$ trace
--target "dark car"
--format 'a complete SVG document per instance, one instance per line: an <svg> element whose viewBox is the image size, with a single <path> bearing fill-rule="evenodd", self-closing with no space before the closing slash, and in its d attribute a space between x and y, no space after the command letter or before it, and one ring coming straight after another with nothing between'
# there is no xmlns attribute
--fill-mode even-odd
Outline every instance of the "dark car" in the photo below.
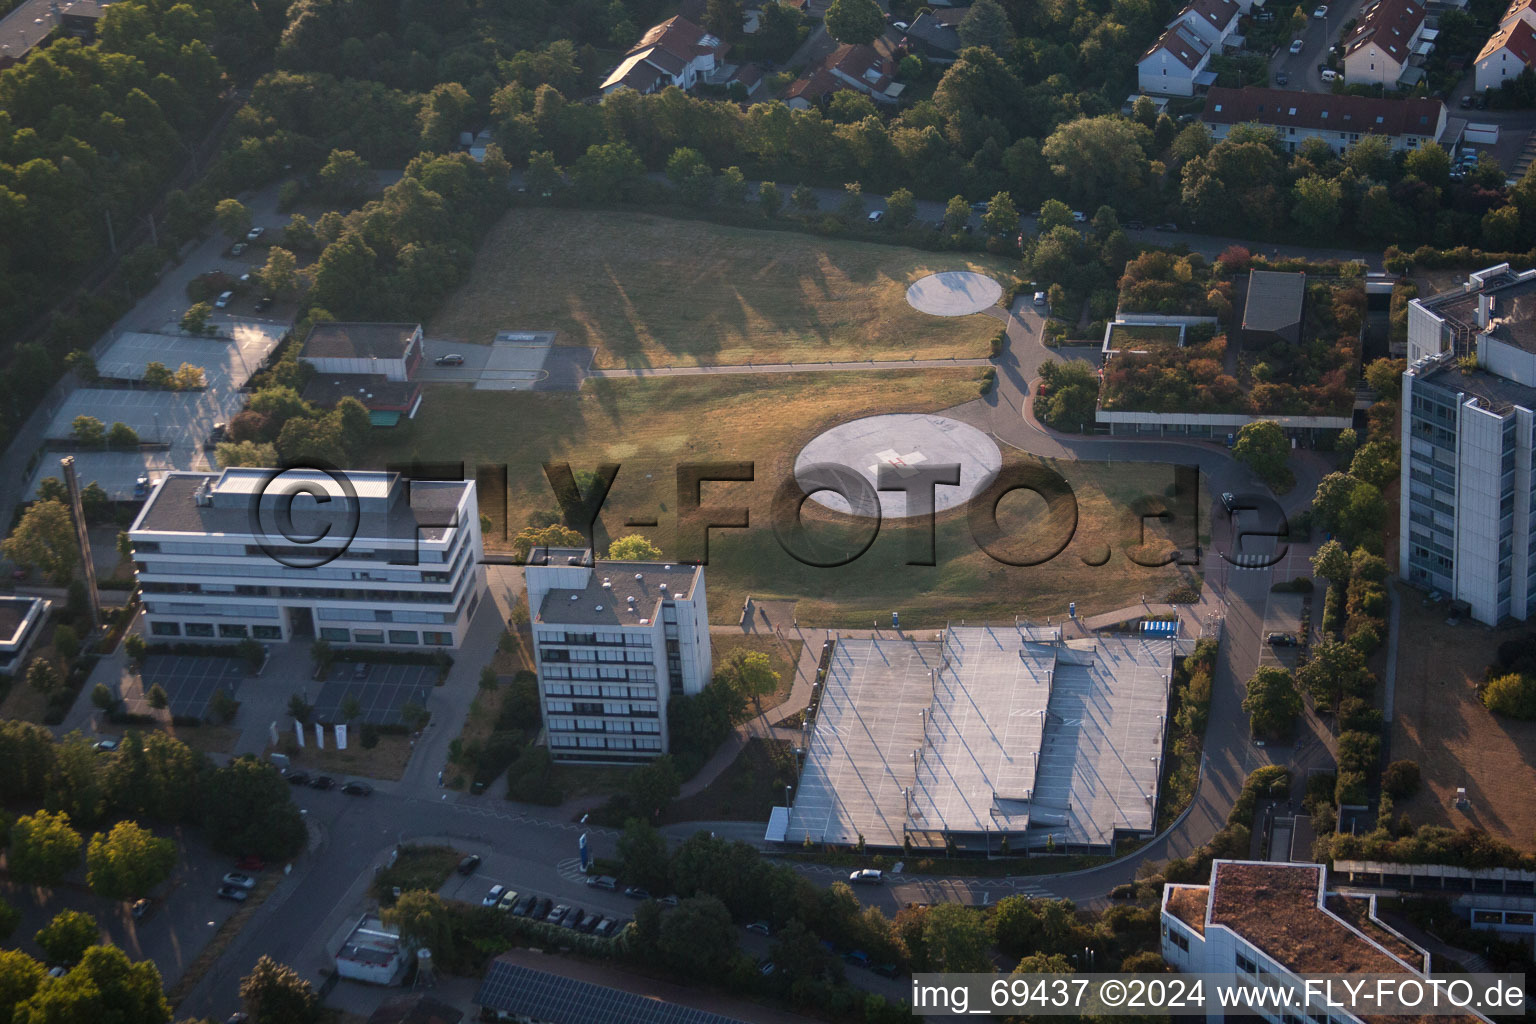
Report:
<svg viewBox="0 0 1536 1024"><path fill-rule="evenodd" d="M549 915L553 906L553 901L548 898L538 898L526 916L533 920L545 920Z"/></svg>
<svg viewBox="0 0 1536 1024"><path fill-rule="evenodd" d="M600 924L603 919L600 913L594 912L587 915L577 927L577 930L583 934L593 934Z"/></svg>
<svg viewBox="0 0 1536 1024"><path fill-rule="evenodd" d="M361 781L353 780L348 782L341 787L343 793L356 796L369 796L373 791L373 787L368 783Z"/></svg>
<svg viewBox="0 0 1536 1024"><path fill-rule="evenodd" d="M1124 225L1125 230L1144 230L1145 224L1138 220L1129 220Z"/></svg>
<svg viewBox="0 0 1536 1024"><path fill-rule="evenodd" d="M1223 506L1228 513L1233 513L1236 509L1236 498L1231 492L1224 492L1219 496Z"/></svg>
<svg viewBox="0 0 1536 1024"><path fill-rule="evenodd" d="M310 779L309 773L301 769L293 769L283 775L290 785L298 786L307 784Z"/></svg>
<svg viewBox="0 0 1536 1024"><path fill-rule="evenodd" d="M514 906L511 912L513 917L527 917L538 901L536 897L530 894L519 900Z"/></svg>
<svg viewBox="0 0 1536 1024"><path fill-rule="evenodd" d="M133 919L137 920L141 920L146 917L152 908L152 904L150 900L141 898L132 905L130 912Z"/></svg>
<svg viewBox="0 0 1536 1024"><path fill-rule="evenodd" d="M1266 643L1273 646L1286 647L1290 647L1297 646L1298 640L1289 633L1273 632L1266 635Z"/></svg>
<svg viewBox="0 0 1536 1024"><path fill-rule="evenodd" d="M435 365L440 366L462 366L465 361L464 356L459 354L448 354L435 358Z"/></svg>
<svg viewBox="0 0 1536 1024"><path fill-rule="evenodd" d="M760 920L745 925L746 930L765 936L770 936L772 932L769 922Z"/></svg>
<svg viewBox="0 0 1536 1024"><path fill-rule="evenodd" d="M611 876L593 876L588 878L586 883L588 887L604 889L604 890L613 891L617 889L617 880Z"/></svg>
<svg viewBox="0 0 1536 1024"><path fill-rule="evenodd" d="M606 938L614 934L618 926L617 919L604 917L596 926L592 933L599 937Z"/></svg>
<svg viewBox="0 0 1536 1024"><path fill-rule="evenodd" d="M256 311L263 312L269 309L273 304L274 300L272 296L261 296L255 304Z"/></svg>
<svg viewBox="0 0 1536 1024"><path fill-rule="evenodd" d="M561 927L570 930L578 930L585 918L585 913L579 908L571 908L561 921Z"/></svg>
<svg viewBox="0 0 1536 1024"><path fill-rule="evenodd" d="M312 788L319 790L329 790L334 788L336 784L333 778L324 774L314 776L309 780L308 785Z"/></svg>
<svg viewBox="0 0 1536 1024"><path fill-rule="evenodd" d="M645 900L651 898L650 892L642 887L631 886L626 888L623 894L627 897L638 900Z"/></svg>
<svg viewBox="0 0 1536 1024"><path fill-rule="evenodd" d="M1174 233L1179 230L1176 223L1166 222L1155 226L1154 230L1159 232Z"/></svg>
<svg viewBox="0 0 1536 1024"><path fill-rule="evenodd" d="M1276 85L1283 86L1287 85L1289 80L1288 75L1284 72L1277 72L1274 76L1274 81Z"/></svg>
<svg viewBox="0 0 1536 1024"><path fill-rule="evenodd" d="M473 874L480 864L482 860L481 856L472 854L465 857L458 864L457 869L460 874L467 876Z"/></svg>
<svg viewBox="0 0 1536 1024"><path fill-rule="evenodd" d="M255 855L247 855L237 860L236 867L245 872L262 872L265 868L265 863L262 857Z"/></svg>
<svg viewBox="0 0 1536 1024"><path fill-rule="evenodd" d="M882 963L873 969L875 973L883 977L890 978L896 978L900 973L898 966L893 963Z"/></svg>
<svg viewBox="0 0 1536 1024"><path fill-rule="evenodd" d="M248 890L235 885L223 885L218 889L217 894L219 898L236 902L244 902L248 897Z"/></svg>

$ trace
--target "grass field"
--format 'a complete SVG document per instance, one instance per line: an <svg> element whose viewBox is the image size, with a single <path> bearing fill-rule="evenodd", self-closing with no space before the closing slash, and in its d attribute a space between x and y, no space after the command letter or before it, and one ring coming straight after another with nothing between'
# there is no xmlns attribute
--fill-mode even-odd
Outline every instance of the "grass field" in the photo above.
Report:
<svg viewBox="0 0 1536 1024"><path fill-rule="evenodd" d="M700 821L766 821L773 806L783 806L786 784L792 785L796 782L795 761L791 743L754 737L748 741L736 759L707 787L693 796L676 800L663 811L661 823Z"/></svg>
<svg viewBox="0 0 1536 1024"><path fill-rule="evenodd" d="M1399 589L1400 632L1390 759L1418 761L1424 783L1415 798L1395 801L1396 812L1406 812L1415 824L1435 824L1461 828L1472 824L1524 851L1536 848L1536 803L1528 798L1536 788L1536 772L1528 753L1536 748L1536 724L1493 716L1478 700L1475 688L1501 642L1525 636L1531 629L1524 623L1492 631L1476 624L1445 625L1443 611L1424 610L1418 591ZM1457 787L1467 788L1470 808L1458 811L1453 805Z"/></svg>
<svg viewBox="0 0 1536 1024"><path fill-rule="evenodd" d="M487 345L500 330L556 330L559 344L590 346L596 350L595 367L624 367L986 356L1000 322L986 314L944 319L916 312L903 299L908 284L935 271L969 269L988 273L1008 287L1016 279L1009 262L984 255L930 253L902 247L726 226L633 213L565 210L518 210L508 213L483 242L470 277L426 328L429 337Z"/></svg>
<svg viewBox="0 0 1536 1024"><path fill-rule="evenodd" d="M858 628L900 610L905 626L939 626L949 620L1064 617L1069 600L1086 616L1161 596L1179 580L1175 567L1142 568L1125 557L1140 545L1139 521L1131 503L1147 495L1162 496L1172 487L1172 469L1157 465L1062 463L1056 466L1075 491L1079 517L1070 543L1058 557L1037 566L1015 567L995 560L977 546L963 514L949 513L937 523L937 566L908 566L906 529L887 523L867 552L847 566L815 569L784 553L770 524L771 498L805 442L832 424L879 412L930 411L953 406L976 397L973 371L956 370L589 381L581 394L435 391L422 415L389 432L376 432L365 466L408 460L463 459L467 467L500 462L508 467L510 495L505 520L515 534L533 512L557 507L540 464L567 461L579 472L609 461L622 465L597 526L598 542L633 531L648 534L670 558L702 558L702 551L680 548L676 532L677 466L686 462L747 461L756 468L753 482L703 484L703 505L748 507L751 528L710 530L708 592L713 622L733 622L746 595L798 601L797 618L808 624ZM1067 530L1067 521L1044 524L1044 503L1026 492L1014 492L997 509L1005 545L1016 554L1042 554L1050 532ZM837 550L840 536L851 531L807 504L806 517L823 553ZM504 518L489 496L481 495L482 507L494 520L487 544L494 546ZM655 517L660 527L634 531L625 521Z"/></svg>

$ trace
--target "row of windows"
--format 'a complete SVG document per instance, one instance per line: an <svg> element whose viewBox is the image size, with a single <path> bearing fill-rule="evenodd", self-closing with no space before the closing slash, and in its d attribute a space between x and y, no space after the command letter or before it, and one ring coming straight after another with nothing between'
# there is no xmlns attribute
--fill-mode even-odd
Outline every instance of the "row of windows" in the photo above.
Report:
<svg viewBox="0 0 1536 1024"><path fill-rule="evenodd" d="M545 683L545 693L550 696L580 696L591 697L656 699L656 689L654 685L606 685L596 686L588 684Z"/></svg>
<svg viewBox="0 0 1536 1024"><path fill-rule="evenodd" d="M262 619L279 619L279 610L276 606L252 605L222 605L203 603L185 603L145 600L146 611L152 614L180 614L189 616L231 618Z"/></svg>
<svg viewBox="0 0 1536 1024"><path fill-rule="evenodd" d="M428 624L439 624L452 621L448 613L396 609L392 610L349 608L335 608L323 606L315 609L315 615L318 620L336 622L386 622Z"/></svg>
<svg viewBox="0 0 1536 1024"><path fill-rule="evenodd" d="M282 632L280 627L262 624L222 623L217 624L192 622L152 621L150 625L152 635L172 637L183 636L205 638L239 639L282 640Z"/></svg>
<svg viewBox="0 0 1536 1024"><path fill-rule="evenodd" d="M541 629L538 634L539 643L582 645L610 645L640 647L650 647L650 637L645 633L607 632L578 632Z"/></svg>
<svg viewBox="0 0 1536 1024"><path fill-rule="evenodd" d="M608 736L586 736L553 734L549 737L550 747L586 749L591 750L627 750L660 751L662 747L660 738Z"/></svg>
<svg viewBox="0 0 1536 1024"><path fill-rule="evenodd" d="M599 650L565 649L555 649L541 648L541 660L545 662L623 662L645 664L653 660L649 649Z"/></svg>
<svg viewBox="0 0 1536 1024"><path fill-rule="evenodd" d="M336 627L324 627L319 630L320 638L329 642L371 644L381 644L387 642L391 644L404 645L453 646L453 636L452 632L436 631L388 630L348 629Z"/></svg>
<svg viewBox="0 0 1536 1024"><path fill-rule="evenodd" d="M625 680L640 682L654 682L656 675L654 667L646 666L572 666L545 664L542 668L542 673L546 679L602 679Z"/></svg>
<svg viewBox="0 0 1536 1024"><path fill-rule="evenodd" d="M643 733L660 734L660 721L643 719L637 720L620 720L597 718L576 718L552 717L547 720L550 733L565 732L574 732Z"/></svg>
<svg viewBox="0 0 1536 1024"><path fill-rule="evenodd" d="M548 710L552 713L566 712L582 715L600 715L659 718L659 707L655 702L627 703L570 701L551 699L548 703Z"/></svg>

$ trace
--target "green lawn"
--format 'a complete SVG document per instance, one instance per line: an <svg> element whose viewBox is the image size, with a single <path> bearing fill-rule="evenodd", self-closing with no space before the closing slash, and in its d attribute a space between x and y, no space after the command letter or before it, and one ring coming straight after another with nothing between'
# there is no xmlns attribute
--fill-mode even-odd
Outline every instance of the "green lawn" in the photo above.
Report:
<svg viewBox="0 0 1536 1024"><path fill-rule="evenodd" d="M597 367L620 367L987 356L1000 321L984 314L944 319L917 312L905 303L904 291L913 280L936 271L970 269L988 273L1008 287L1016 279L1011 262L985 255L932 253L902 247L619 212L525 209L510 211L483 242L470 277L425 329L429 337L487 345L499 330L557 330L559 344L592 346Z"/></svg>

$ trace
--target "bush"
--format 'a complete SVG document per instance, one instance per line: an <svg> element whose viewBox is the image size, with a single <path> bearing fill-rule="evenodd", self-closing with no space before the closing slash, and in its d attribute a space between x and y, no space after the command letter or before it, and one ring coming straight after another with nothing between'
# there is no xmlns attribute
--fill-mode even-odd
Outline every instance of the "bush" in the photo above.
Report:
<svg viewBox="0 0 1536 1024"><path fill-rule="evenodd" d="M1357 771L1346 771L1341 769L1338 773L1335 790L1335 803L1341 807L1347 805L1364 806L1368 798L1365 773Z"/></svg>
<svg viewBox="0 0 1536 1024"><path fill-rule="evenodd" d="M1309 577L1301 576L1285 582L1277 583L1272 586L1272 592L1293 593L1311 593L1315 590L1313 580Z"/></svg>
<svg viewBox="0 0 1536 1024"><path fill-rule="evenodd" d="M1411 760L1393 761L1382 774L1382 790L1395 799L1411 798L1418 790L1421 784L1420 768L1416 762Z"/></svg>
<svg viewBox="0 0 1536 1024"><path fill-rule="evenodd" d="M1485 707L1496 714L1524 720L1536 719L1536 677L1522 673L1512 673L1493 678L1484 684L1479 695Z"/></svg>

